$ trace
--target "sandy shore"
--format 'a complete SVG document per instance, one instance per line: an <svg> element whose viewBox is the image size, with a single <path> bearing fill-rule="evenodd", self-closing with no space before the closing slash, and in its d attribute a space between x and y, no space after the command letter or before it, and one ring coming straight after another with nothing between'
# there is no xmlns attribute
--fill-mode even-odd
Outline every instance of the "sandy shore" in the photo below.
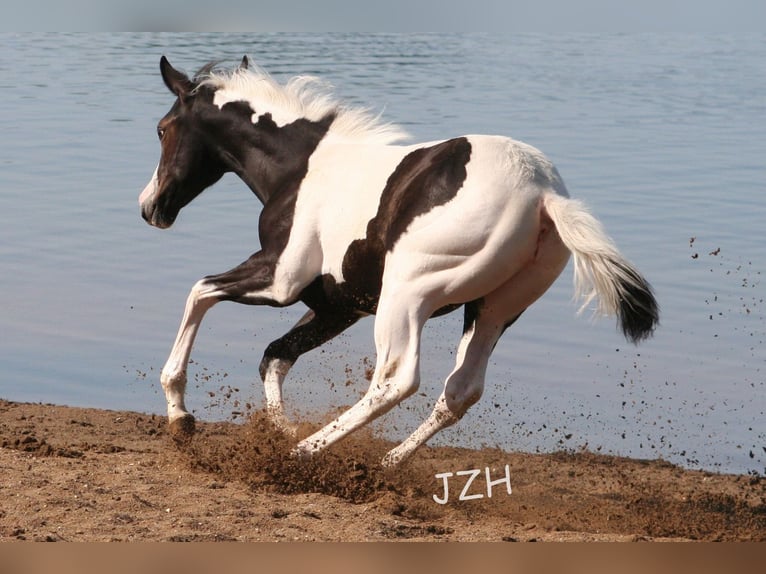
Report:
<svg viewBox="0 0 766 574"><path fill-rule="evenodd" d="M271 430L256 414L248 424L199 423L192 443L179 446L169 437L163 417L135 413L0 401L0 540L5 541L363 541L511 541L766 540L766 478L685 470L661 461L644 461L582 453L531 454L447 448L424 448L412 461L395 471L384 472L377 462L391 445L368 434L356 436L310 462L297 462L286 456L291 443Z"/></svg>

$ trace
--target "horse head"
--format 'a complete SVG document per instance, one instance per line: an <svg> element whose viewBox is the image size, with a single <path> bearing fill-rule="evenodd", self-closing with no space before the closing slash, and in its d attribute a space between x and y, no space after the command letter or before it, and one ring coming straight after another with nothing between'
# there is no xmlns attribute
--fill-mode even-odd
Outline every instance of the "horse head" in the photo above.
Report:
<svg viewBox="0 0 766 574"><path fill-rule="evenodd" d="M173 68L164 55L159 64L164 84L177 98L170 110L159 122L157 130L161 146L161 157L153 177L139 197L142 216L149 224L165 229L173 224L181 209L228 172L235 172L265 206L270 197L284 190L296 191L307 172L309 158L332 127L336 137L387 145L406 137L401 129L384 123L364 110L343 107L329 94L326 83L309 76L298 76L282 85L260 69L250 69L248 59L244 57L236 70L229 72L215 70L212 64L204 67L192 78Z"/></svg>
<svg viewBox="0 0 766 574"><path fill-rule="evenodd" d="M207 188L220 179L226 170L212 140L206 136L206 131L201 128L206 109L212 105L212 93L172 66L163 55L160 62L160 69L163 80L168 89L177 97L170 111L158 122L157 133L161 148L160 160L152 178L139 197L142 216L148 223L159 228L166 228L172 225L181 209Z"/></svg>

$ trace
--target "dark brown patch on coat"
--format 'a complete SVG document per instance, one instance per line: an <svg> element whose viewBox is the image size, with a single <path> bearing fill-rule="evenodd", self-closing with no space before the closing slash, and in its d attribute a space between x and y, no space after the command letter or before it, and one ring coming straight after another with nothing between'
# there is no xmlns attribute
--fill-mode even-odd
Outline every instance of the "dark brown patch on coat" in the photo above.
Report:
<svg viewBox="0 0 766 574"><path fill-rule="evenodd" d="M354 241L349 247L343 261L343 275L346 280L344 287L351 299L359 303L359 308L369 312L375 312L380 294L385 256L393 247L415 218L453 199L463 184L467 175L466 167L471 155L471 145L467 138L461 137L443 142L427 148L420 148L405 156L389 178L382 194L376 216L368 222L366 238Z"/></svg>

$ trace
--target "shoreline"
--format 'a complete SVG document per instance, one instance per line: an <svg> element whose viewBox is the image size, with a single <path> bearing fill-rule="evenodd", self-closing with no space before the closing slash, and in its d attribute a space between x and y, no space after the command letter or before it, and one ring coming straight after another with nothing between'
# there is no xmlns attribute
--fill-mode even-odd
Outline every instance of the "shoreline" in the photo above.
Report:
<svg viewBox="0 0 766 574"><path fill-rule="evenodd" d="M308 462L289 458L289 441L272 430L256 412L248 423L197 423L198 430L191 444L177 446L167 434L165 417L122 411L0 401L0 541L25 540L99 541L394 541L521 541L766 540L766 477L687 470L660 460L639 460L585 452L541 454L509 453L494 449L424 447L413 459L394 471L384 471L377 462L392 444L367 433L357 434Z"/></svg>

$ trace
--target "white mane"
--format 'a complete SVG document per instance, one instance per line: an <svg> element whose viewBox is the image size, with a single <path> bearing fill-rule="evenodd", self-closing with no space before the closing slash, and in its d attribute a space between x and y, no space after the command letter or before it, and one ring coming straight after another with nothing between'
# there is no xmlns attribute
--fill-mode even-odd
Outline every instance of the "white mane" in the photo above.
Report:
<svg viewBox="0 0 766 574"><path fill-rule="evenodd" d="M212 70L204 72L196 78L200 86L208 86L216 92L214 102L220 106L227 102L243 100L249 102L258 116L270 112L276 124L283 125L301 118L317 121L334 112L336 117L328 133L345 138L383 144L390 144L409 138L409 134L397 125L383 122L379 116L371 113L369 109L345 106L335 98L330 84L314 76L295 76L283 86L262 69L239 68L233 71Z"/></svg>

